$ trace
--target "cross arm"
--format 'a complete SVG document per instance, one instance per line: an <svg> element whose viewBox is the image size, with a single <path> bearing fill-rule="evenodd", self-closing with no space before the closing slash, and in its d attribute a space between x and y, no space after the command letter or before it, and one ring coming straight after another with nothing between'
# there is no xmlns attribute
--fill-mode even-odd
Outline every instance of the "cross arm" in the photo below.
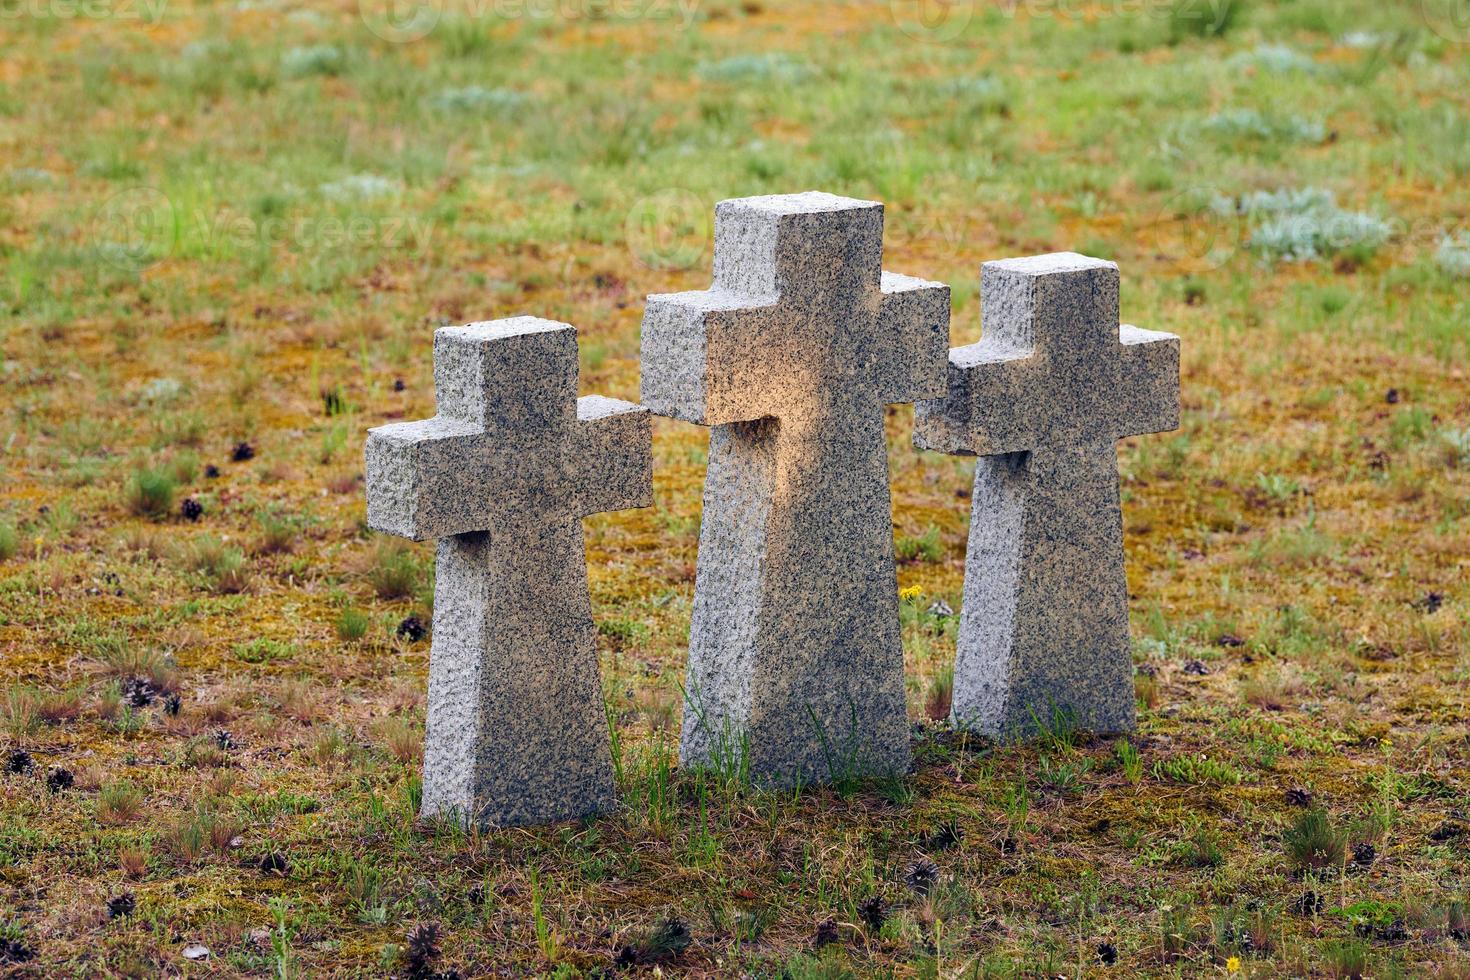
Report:
<svg viewBox="0 0 1470 980"><path fill-rule="evenodd" d="M368 502L368 525L373 529L420 541L487 528L492 498L486 487L486 466L483 435L473 423L438 417L428 420L387 425L370 429L365 450L365 473Z"/></svg>
<svg viewBox="0 0 1470 980"><path fill-rule="evenodd" d="M942 397L916 403L914 442L917 448L962 455L992 455L1032 448L1035 444L1037 423L1030 399L1045 368L1029 351L994 339L950 350L947 371L947 387Z"/></svg>
<svg viewBox="0 0 1470 980"><path fill-rule="evenodd" d="M576 512L581 516L603 512L651 506L652 500L651 414L642 405L601 396L586 396L578 400L576 425L569 450L569 461Z"/></svg>
<svg viewBox="0 0 1470 980"><path fill-rule="evenodd" d="M1125 324L1120 327L1121 350L1118 392L1118 434L1120 438L1177 429L1180 421L1180 338L1165 332L1152 331Z"/></svg>
<svg viewBox="0 0 1470 980"><path fill-rule="evenodd" d="M773 374L784 361L770 330L764 329L777 297L753 297L727 290L715 289L707 291L649 295L641 327L641 401L652 413L710 426L756 419L769 413L769 393L775 380Z"/></svg>
<svg viewBox="0 0 1470 980"><path fill-rule="evenodd" d="M881 302L878 325L878 348L876 354L879 393L885 403L910 402L944 395L945 391L950 312L950 290L947 285L884 271L881 275Z"/></svg>

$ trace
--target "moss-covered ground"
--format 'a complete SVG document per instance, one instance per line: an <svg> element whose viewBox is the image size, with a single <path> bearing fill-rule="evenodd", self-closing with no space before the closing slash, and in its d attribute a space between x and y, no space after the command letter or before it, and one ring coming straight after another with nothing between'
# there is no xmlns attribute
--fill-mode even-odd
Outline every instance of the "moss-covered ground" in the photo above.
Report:
<svg viewBox="0 0 1470 980"><path fill-rule="evenodd" d="M1456 0L1385 4L1356 0L796 4L715 0L677 4L446 4L417 21L366 0L25 1L0 11L0 742L0 972L23 976L729 975L770 976L1470 976L1470 592L1470 29ZM368 426L432 413L431 332L436 325L531 312L580 327L583 391L635 398L642 295L707 284L710 213L718 198L813 188L885 201L887 268L954 283L954 343L978 338L981 260L1072 248L1120 262L1125 320L1183 336L1183 428L1119 447L1141 727L1131 739L1096 739L1057 719L1039 743L1003 748L961 738L941 724L956 624L933 605L959 606L972 462L912 451L908 408L890 416L891 459L916 763L906 779L776 796L674 765L707 433L664 421L655 428L656 506L587 521L593 600L623 798L617 813L580 825L476 834L416 821L432 552L366 532L359 451Z"/></svg>

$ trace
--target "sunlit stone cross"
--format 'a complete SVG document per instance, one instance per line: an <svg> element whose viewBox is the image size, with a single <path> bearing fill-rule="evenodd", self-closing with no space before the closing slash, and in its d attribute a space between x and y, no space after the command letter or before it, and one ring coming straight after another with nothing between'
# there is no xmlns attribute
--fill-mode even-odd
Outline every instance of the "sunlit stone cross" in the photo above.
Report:
<svg viewBox="0 0 1470 980"><path fill-rule="evenodd" d="M642 400L653 412L712 427L692 623L681 758L686 764L743 767L761 784L782 785L906 771L909 759L884 421L886 404L942 394L950 296L947 286L881 272L883 211L880 203L808 193L724 201L716 207L714 283L709 291L650 296L642 331Z"/></svg>
<svg viewBox="0 0 1470 980"><path fill-rule="evenodd" d="M438 539L422 811L490 825L529 824L579 817L608 807L614 792L605 713L594 646L582 523L584 515L651 504L650 415L638 405L595 396L579 398L576 329L564 323L523 317L437 330L433 343L438 414L432 419L371 429L365 450L369 526L415 540Z"/></svg>
<svg viewBox="0 0 1470 980"><path fill-rule="evenodd" d="M1012 737L1053 722L1058 710L1098 733L1132 730L1135 718L1116 448L1120 438L1177 428L1179 420L1179 338L1119 324L1119 274L1116 264L1069 253L985 263L982 272L983 334L980 343L950 351L947 396L917 405L915 443L922 448L983 457L977 461L952 711L956 723L990 735Z"/></svg>

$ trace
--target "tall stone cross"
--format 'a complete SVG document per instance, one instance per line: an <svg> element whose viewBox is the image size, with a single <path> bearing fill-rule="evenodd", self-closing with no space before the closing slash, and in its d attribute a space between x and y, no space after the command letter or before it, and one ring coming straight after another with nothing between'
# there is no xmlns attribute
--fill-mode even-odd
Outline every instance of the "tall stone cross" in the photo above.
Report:
<svg viewBox="0 0 1470 980"><path fill-rule="evenodd" d="M651 504L651 419L640 405L595 396L578 399L577 335L571 325L528 317L439 329L433 341L437 416L427 420L372 428L365 448L369 527L412 539L438 539L422 811L490 825L530 824L579 817L608 807L614 794L608 732L596 658L581 518L590 514Z"/></svg>
<svg viewBox="0 0 1470 980"><path fill-rule="evenodd" d="M1083 725L1101 733L1133 730L1135 714L1116 450L1118 439L1177 428L1179 421L1179 338L1119 323L1119 274L1116 264L1069 253L985 263L982 270L983 337L979 343L950 351L946 397L917 405L915 441L920 448L978 456L953 695L954 722L990 735L1012 737L1052 722L1054 711L1068 711Z"/></svg>
<svg viewBox="0 0 1470 980"><path fill-rule="evenodd" d="M691 632L681 755L683 763L747 767L753 779L770 786L906 771L909 757L885 434L885 404L942 394L949 308L949 287L881 271L883 205L815 192L724 201L716 207L713 287L707 291L650 296L642 327L642 400L655 413L712 427Z"/></svg>

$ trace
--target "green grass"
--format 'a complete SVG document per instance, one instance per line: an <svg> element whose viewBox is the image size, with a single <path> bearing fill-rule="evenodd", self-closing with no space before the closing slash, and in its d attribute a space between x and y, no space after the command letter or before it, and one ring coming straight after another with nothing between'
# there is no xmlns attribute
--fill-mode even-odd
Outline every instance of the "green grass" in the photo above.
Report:
<svg viewBox="0 0 1470 980"><path fill-rule="evenodd" d="M709 0L683 15L567 19L450 3L425 37L400 43L372 33L357 6L169 3L150 24L30 5L0 33L0 111L11 152L0 167L0 665L0 750L30 752L30 774L0 776L0 933L32 950L43 975L145 975L179 969L185 941L203 941L222 975L385 975L407 971L409 950L463 974L594 976L630 949L642 973L774 976L1101 975L1100 945L1115 948L1117 976L1210 975L1238 955L1248 976L1464 973L1465 837L1438 831L1465 803L1469 615L1458 579L1470 550L1470 421L1464 401L1470 58L1433 4L1187 0L1162 4L953 4L942 22L883 0L813 6ZM750 744L730 731L712 769L680 768L677 741L708 437L695 426L656 426L656 507L588 519L586 537L605 699L619 759L617 808L586 824L479 833L417 819L429 643L397 635L407 616L431 622L432 546L381 541L365 529L360 450L367 427L433 415L432 328L527 311L578 325L584 392L636 399L642 296L708 284L712 208L720 198L815 188L885 202L885 268L952 283L956 345L981 335L976 267L985 259L1077 248L1120 263L1124 319L1184 337L1183 429L1125 441L1119 453L1141 726L1123 742L1046 711L1030 745L961 739L942 723L952 686L958 611L973 462L911 451L909 408L888 418L914 772L895 779L776 794L749 785ZM1301 787L1330 819L1324 835L1282 791ZM919 860L939 868L927 896L908 884ZM107 920L104 901L128 890L135 914ZM75 775L71 789L46 788L53 766ZM1323 913L1293 912L1310 887ZM290 870L260 870L275 851Z"/></svg>

